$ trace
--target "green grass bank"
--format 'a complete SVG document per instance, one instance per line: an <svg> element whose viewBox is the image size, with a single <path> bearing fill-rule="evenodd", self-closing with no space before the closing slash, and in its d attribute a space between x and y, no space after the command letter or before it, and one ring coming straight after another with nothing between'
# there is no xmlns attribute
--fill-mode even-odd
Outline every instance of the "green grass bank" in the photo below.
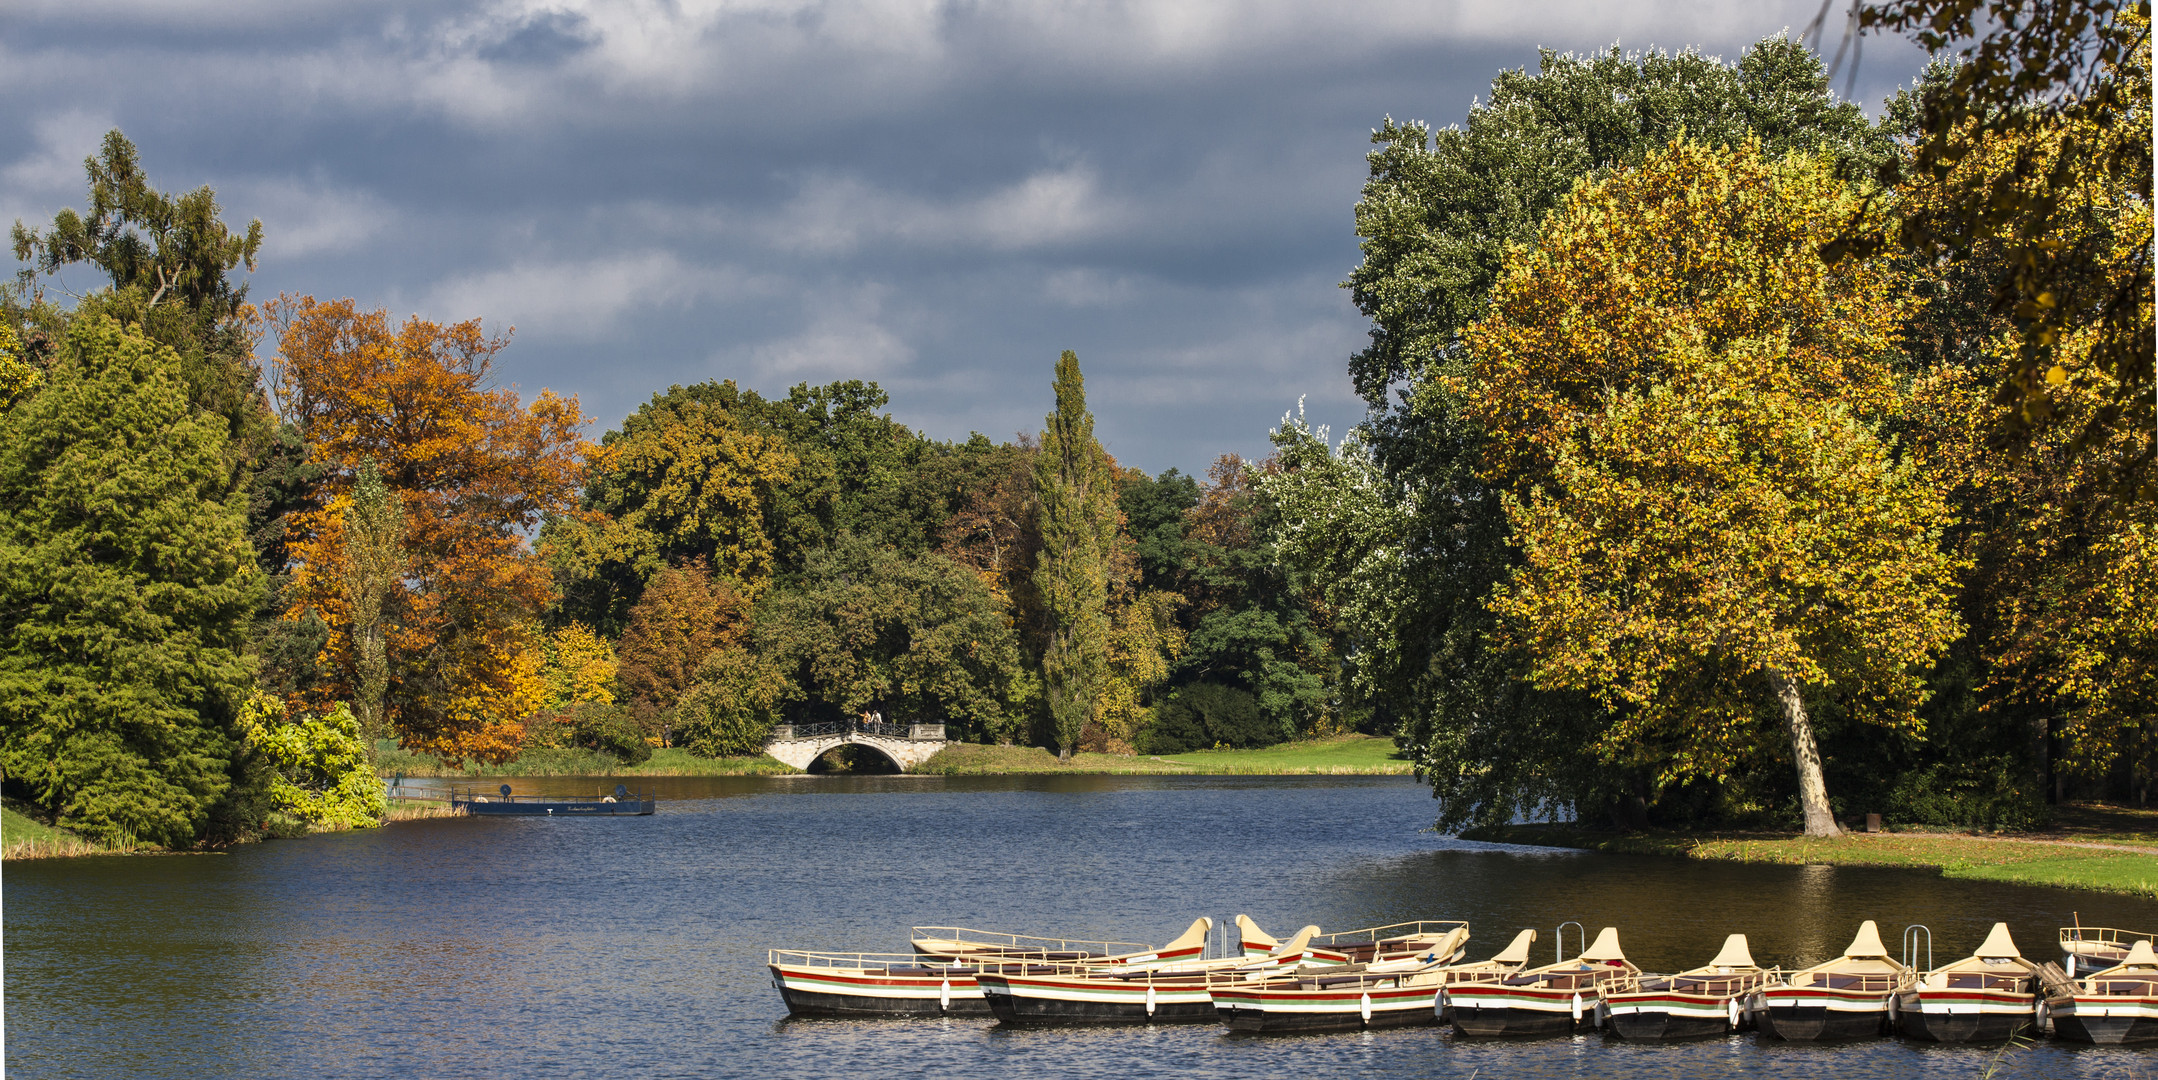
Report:
<svg viewBox="0 0 2158 1080"><path fill-rule="evenodd" d="M1903 830L1819 840L1788 832L1740 832L1695 833L1654 830L1626 832L1585 827L1577 823L1518 825L1464 831L1464 839L1710 860L1793 865L1816 864L1937 869L1944 877L2050 886L2158 897L2158 811L2086 804L2059 808L2049 828L2024 833L1983 835L1964 832Z"/></svg>
<svg viewBox="0 0 2158 1080"><path fill-rule="evenodd" d="M1066 763L1044 748L952 744L928 760L916 773L947 775L1042 774L1181 775L1404 775L1413 772L1412 763L1399 757L1391 738L1352 735L1328 739L1300 741L1252 750L1214 750L1162 756L1077 753Z"/></svg>

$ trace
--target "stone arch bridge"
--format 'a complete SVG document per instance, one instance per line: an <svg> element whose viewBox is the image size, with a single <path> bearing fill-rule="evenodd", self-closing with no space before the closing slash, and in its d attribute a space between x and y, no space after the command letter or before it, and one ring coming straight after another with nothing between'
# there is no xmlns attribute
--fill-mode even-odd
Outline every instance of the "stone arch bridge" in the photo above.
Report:
<svg viewBox="0 0 2158 1080"><path fill-rule="evenodd" d="M767 753L793 767L804 771L821 755L841 745L860 745L874 750L894 763L901 772L910 772L947 744L944 724L896 724L850 720L838 722L775 726L767 742Z"/></svg>

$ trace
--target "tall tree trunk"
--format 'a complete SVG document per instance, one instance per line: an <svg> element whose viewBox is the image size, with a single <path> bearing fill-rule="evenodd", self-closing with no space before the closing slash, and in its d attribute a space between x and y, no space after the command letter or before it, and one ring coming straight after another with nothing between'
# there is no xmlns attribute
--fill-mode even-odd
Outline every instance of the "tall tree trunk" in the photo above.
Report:
<svg viewBox="0 0 2158 1080"><path fill-rule="evenodd" d="M1813 837L1833 837L1842 835L1829 804L1818 746L1798 684L1786 674L1776 671L1771 677L1788 723L1805 819L1805 835Z"/></svg>

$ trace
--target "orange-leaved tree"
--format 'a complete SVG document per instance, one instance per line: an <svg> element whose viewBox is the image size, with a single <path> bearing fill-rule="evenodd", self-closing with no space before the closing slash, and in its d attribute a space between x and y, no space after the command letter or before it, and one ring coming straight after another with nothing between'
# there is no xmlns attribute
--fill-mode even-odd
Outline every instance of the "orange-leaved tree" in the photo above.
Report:
<svg viewBox="0 0 2158 1080"><path fill-rule="evenodd" d="M402 506L407 564L404 580L386 603L389 719L406 746L453 759L499 760L517 752L521 715L534 709L534 620L554 596L551 576L524 539L546 515L571 510L588 446L579 434L586 421L577 401L542 390L529 406L492 378L492 362L508 339L486 335L477 319L446 326L414 317L397 326L384 310L363 311L351 299L327 302L283 296L269 308L280 338L274 389L283 412L301 429L313 461L323 467L314 510L293 516L288 529L295 562L290 619L314 611L333 628L326 659L340 677L316 693L343 698L354 690L355 661L349 604L342 582L347 555L343 527L356 479L369 460Z"/></svg>

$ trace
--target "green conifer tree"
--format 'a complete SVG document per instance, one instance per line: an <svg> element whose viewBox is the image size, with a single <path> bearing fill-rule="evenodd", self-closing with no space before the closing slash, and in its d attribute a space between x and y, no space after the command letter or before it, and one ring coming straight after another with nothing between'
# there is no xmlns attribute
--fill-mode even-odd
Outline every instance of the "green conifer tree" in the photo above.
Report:
<svg viewBox="0 0 2158 1080"><path fill-rule="evenodd" d="M232 496L223 421L191 409L176 353L109 318L73 319L49 384L0 423L0 770L66 825L101 840L186 845L202 835L215 805L233 788L244 754L237 716L252 683L251 663L243 654L246 626L261 592L260 574L245 538L245 492Z"/></svg>
<svg viewBox="0 0 2158 1080"><path fill-rule="evenodd" d="M1049 628L1043 659L1044 680L1059 756L1068 759L1092 715L1108 669L1109 622L1107 618L1109 563L1119 524L1115 479L1107 457L1093 435L1093 417L1086 407L1083 380L1076 354L1066 350L1056 365L1056 410L1047 416L1034 471L1042 545L1034 578Z"/></svg>

